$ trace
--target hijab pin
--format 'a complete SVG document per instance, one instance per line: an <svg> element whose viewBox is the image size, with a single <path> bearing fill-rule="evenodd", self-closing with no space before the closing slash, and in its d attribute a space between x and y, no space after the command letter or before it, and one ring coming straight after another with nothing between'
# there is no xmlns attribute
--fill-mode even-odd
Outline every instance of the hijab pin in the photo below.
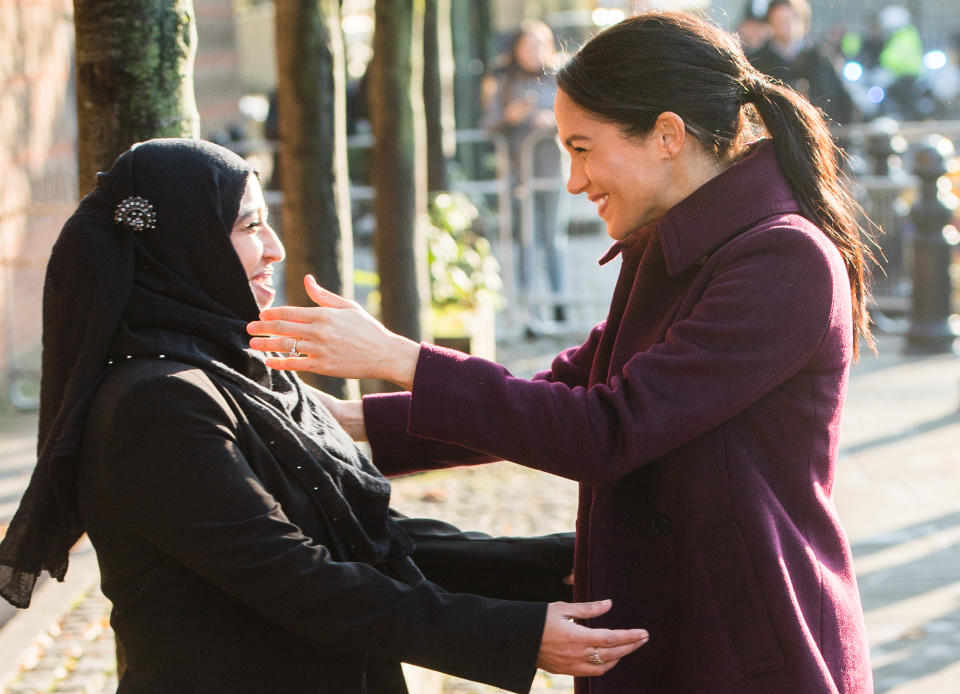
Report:
<svg viewBox="0 0 960 694"><path fill-rule="evenodd" d="M152 204L142 196L130 196L119 203L115 210L114 221L125 226L135 232L156 229L157 214Z"/></svg>

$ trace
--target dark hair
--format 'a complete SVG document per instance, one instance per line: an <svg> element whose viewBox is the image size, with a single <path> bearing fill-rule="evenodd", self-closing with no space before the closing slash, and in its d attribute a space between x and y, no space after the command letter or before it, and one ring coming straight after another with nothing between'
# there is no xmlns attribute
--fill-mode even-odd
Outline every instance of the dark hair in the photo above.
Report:
<svg viewBox="0 0 960 694"><path fill-rule="evenodd" d="M773 140L780 165L795 194L805 216L820 227L842 253L850 280L853 309L854 355L858 356L861 337L873 347L867 306L869 302L869 265L873 257L856 220L859 209L840 174L840 154L821 113L802 96L751 67L734 37L698 17L684 13L651 11L635 15L593 36L557 73L557 85L574 103L600 120L618 125L627 137L642 137L651 130L661 112L672 111L682 118L689 133L719 160L731 161L743 153L745 143L764 125Z"/></svg>

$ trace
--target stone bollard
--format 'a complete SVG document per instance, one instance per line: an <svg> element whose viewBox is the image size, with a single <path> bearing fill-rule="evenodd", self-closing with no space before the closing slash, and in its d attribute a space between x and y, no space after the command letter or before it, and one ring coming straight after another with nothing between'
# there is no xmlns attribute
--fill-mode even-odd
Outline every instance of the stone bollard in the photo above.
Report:
<svg viewBox="0 0 960 694"><path fill-rule="evenodd" d="M894 138L896 137L899 125L896 121L886 118L879 118L872 123L863 143L863 150L870 163L871 173L876 176L888 176L890 172L890 157L901 152L894 145Z"/></svg>
<svg viewBox="0 0 960 694"><path fill-rule="evenodd" d="M920 182L919 196L909 213L916 232L913 248L912 280L913 284L911 316L904 349L908 353L938 353L951 351L958 334L950 326L951 306L951 282L950 278L951 244L943 232L952 220L957 201L950 191L949 180L943 176L947 171L947 150L942 139L932 135L916 152L914 171Z"/></svg>

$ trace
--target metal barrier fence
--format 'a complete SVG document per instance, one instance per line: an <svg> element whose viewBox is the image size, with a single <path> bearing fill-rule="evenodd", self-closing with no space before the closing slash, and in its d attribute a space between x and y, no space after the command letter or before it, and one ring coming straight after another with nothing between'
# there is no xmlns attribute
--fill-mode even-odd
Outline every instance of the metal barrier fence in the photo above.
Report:
<svg viewBox="0 0 960 694"><path fill-rule="evenodd" d="M911 217L911 209L917 203L920 181L913 171L912 151L918 146L931 145L941 148L945 145L944 156L953 158L953 143L960 143L960 121L912 122L902 123L881 119L875 122L845 126L834 131L852 160L859 162L860 173L853 178L854 191L867 216L875 226L878 249L877 264L873 269L874 316L879 328L891 331L905 330L905 318L910 312L913 299L914 245L917 238L917 230ZM956 175L949 173L940 182L944 200L948 200L950 189L949 181ZM955 291L952 305L955 311L960 309Z"/></svg>
<svg viewBox="0 0 960 694"><path fill-rule="evenodd" d="M861 221L864 228L872 229L877 246L875 252L877 263L872 269L875 310L883 316L901 316L908 312L912 286L911 276L913 231L908 216L910 202L918 187L917 179L912 176L900 176L896 177L869 175L858 176L854 190L867 218Z"/></svg>

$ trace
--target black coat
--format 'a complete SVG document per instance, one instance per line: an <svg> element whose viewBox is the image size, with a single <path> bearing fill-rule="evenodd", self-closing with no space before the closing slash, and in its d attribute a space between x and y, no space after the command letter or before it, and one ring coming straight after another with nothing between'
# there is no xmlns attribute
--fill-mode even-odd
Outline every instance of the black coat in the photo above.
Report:
<svg viewBox="0 0 960 694"><path fill-rule="evenodd" d="M520 692L529 689L545 615L545 605L449 593L427 580L411 586L389 577L390 568L336 560L327 547L336 547L322 512L310 501L311 481L279 464L269 442L260 439L233 398L202 370L167 360L134 357L111 366L93 402L85 431L78 483L78 509L99 558L104 593L114 604L112 624L127 656L127 669L118 689L120 693L175 692L392 694L405 691L398 663L407 662Z"/></svg>

